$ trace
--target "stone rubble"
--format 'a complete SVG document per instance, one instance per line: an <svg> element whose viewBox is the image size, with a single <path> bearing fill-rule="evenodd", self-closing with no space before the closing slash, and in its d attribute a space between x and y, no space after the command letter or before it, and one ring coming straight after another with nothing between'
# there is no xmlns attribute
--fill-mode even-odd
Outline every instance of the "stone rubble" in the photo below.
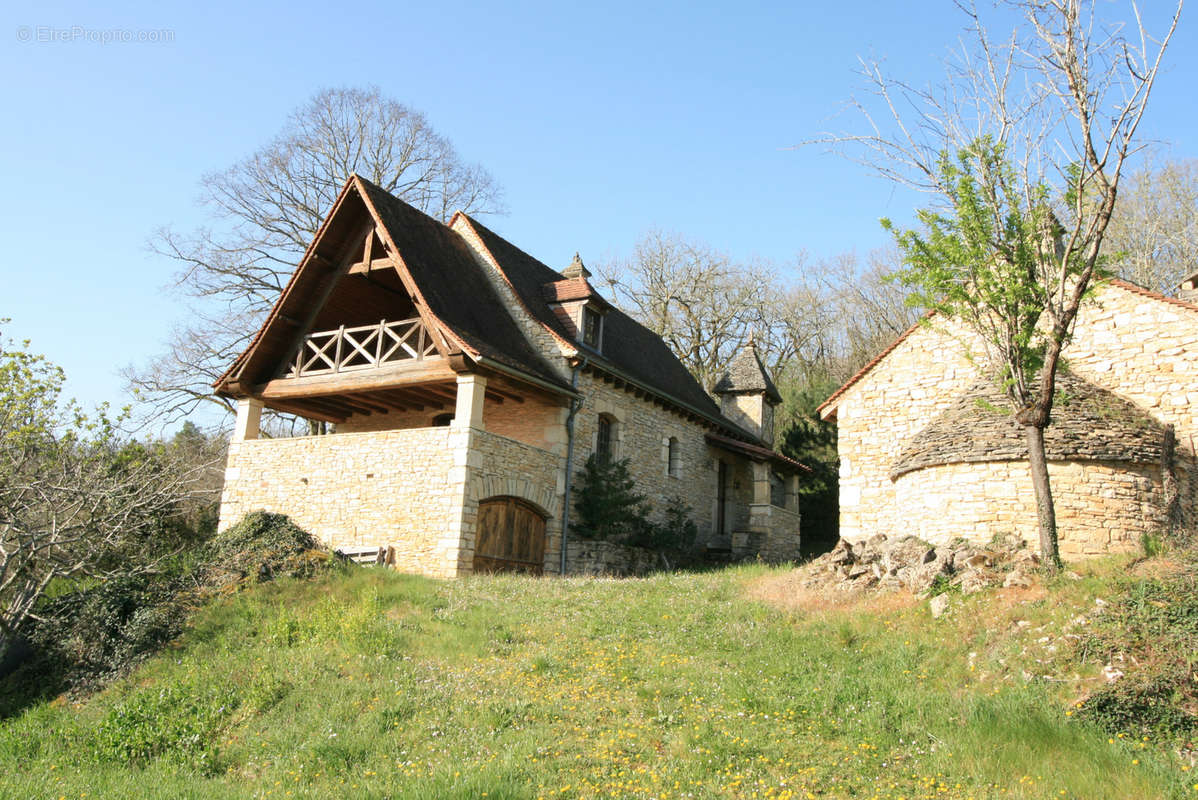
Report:
<svg viewBox="0 0 1198 800"><path fill-rule="evenodd" d="M841 539L834 549L803 566L804 578L801 584L804 589L853 595L870 591L889 591L906 590L922 598L935 592L933 616L939 616L945 612L950 601L944 590L955 587L967 595L991 586L1026 588L1031 586L1030 574L1040 563L1040 557L1022 544L982 547L965 542L934 546L914 536L894 537L878 534L865 541L854 544Z"/></svg>

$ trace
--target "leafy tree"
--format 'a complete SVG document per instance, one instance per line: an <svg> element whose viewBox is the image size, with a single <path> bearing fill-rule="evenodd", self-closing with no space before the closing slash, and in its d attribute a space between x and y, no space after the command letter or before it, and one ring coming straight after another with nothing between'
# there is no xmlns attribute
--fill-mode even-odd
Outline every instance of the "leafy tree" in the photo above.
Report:
<svg viewBox="0 0 1198 800"><path fill-rule="evenodd" d="M172 463L169 452L130 443L119 434L118 419L111 419L103 407L89 416L74 401L63 398L64 371L24 345L0 339L0 655L4 652L51 583L57 579L85 575L102 578L147 566L146 552L155 550L155 526L188 492L189 475Z"/></svg>
<svg viewBox="0 0 1198 800"><path fill-rule="evenodd" d="M777 418L787 420L785 428L780 432L777 446L780 452L808 466L813 471L802 476L799 482L800 533L803 548L806 553L820 552L833 548L838 538L838 490L837 429L835 423L819 419L816 409L839 384L826 380L803 386L780 386L784 401Z"/></svg>
<svg viewBox="0 0 1198 800"><path fill-rule="evenodd" d="M153 250L180 265L175 287L195 302L192 320L175 331L165 353L147 364L124 371L130 386L156 411L169 419L182 417L203 406L232 411L229 400L213 395L211 385L245 347L285 285L350 173L357 173L435 217L445 220L457 209L480 214L501 210L501 191L483 168L463 161L447 139L433 130L424 115L381 94L377 88L321 90L290 116L279 135L244 160L202 179L201 199L213 212L215 225L185 235L164 227L152 239Z"/></svg>
<svg viewBox="0 0 1198 800"><path fill-rule="evenodd" d="M919 214L926 232L897 231L910 281L923 287L923 301L969 326L986 349L983 367L1004 387L1025 430L1037 507L1041 549L1047 565L1059 565L1055 516L1044 451L1043 429L1050 423L1057 369L1079 309L1101 265L1126 160L1140 149L1136 134L1180 12L1180 2L1163 22L1164 37L1152 38L1136 5L1132 5L1133 24L1101 19L1095 3L1084 0L1014 0L1004 5L1022 20L1009 37L994 38L976 5L958 2L969 19L972 41L948 64L945 84L924 89L887 77L877 63L865 63L870 86L881 105L880 115L861 102L870 132L823 138L889 178L931 193L942 206Z"/></svg>

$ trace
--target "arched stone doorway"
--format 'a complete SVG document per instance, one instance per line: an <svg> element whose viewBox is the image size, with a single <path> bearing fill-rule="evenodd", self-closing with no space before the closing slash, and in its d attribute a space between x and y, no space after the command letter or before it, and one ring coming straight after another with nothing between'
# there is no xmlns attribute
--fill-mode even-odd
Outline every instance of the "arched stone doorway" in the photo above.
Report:
<svg viewBox="0 0 1198 800"><path fill-rule="evenodd" d="M532 504L517 497L503 496L488 498L479 502L476 529L476 538L473 571L477 573L512 572L541 575L544 567L546 516Z"/></svg>

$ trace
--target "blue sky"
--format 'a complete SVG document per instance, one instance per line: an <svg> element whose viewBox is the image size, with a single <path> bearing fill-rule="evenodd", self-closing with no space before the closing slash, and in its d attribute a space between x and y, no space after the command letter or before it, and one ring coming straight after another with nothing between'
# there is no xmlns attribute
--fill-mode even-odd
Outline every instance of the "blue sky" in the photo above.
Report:
<svg viewBox="0 0 1198 800"><path fill-rule="evenodd" d="M509 213L487 223L550 265L564 266L577 249L589 263L629 252L639 235L654 226L696 237L739 257L791 262L801 250L818 258L883 245L879 216L907 219L920 199L868 175L861 167L815 148L792 150L788 146L844 124L835 117L860 84L854 72L858 56L883 57L892 72L919 83L937 78L940 59L961 34L962 21L949 1L912 3L845 1L837 3L371 3L160 4L8 3L0 14L0 57L7 124L0 126L0 156L7 189L0 198L0 226L6 252L1 264L0 317L12 317L7 334L27 339L68 371L70 392L85 402L124 402L118 368L157 353L184 309L166 289L175 267L150 253L145 243L159 225L188 230L207 220L197 201L200 176L228 166L270 140L289 113L322 87L372 85L426 115L466 159L485 165L504 188ZM1198 157L1198 120L1189 86L1198 73L1193 26L1184 17L1142 132L1168 144L1176 157ZM171 41L99 43L76 31L171 31Z"/></svg>

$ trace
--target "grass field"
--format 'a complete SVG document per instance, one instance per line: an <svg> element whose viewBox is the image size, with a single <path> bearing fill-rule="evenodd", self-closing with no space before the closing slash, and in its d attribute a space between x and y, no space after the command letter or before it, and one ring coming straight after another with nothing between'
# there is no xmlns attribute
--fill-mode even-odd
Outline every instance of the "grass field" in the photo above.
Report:
<svg viewBox="0 0 1198 800"><path fill-rule="evenodd" d="M216 601L201 612L182 640L86 703L38 702L0 724L0 797L190 798L259 797L530 798L1139 798L1198 797L1198 780L1171 747L1129 732L1109 733L1076 719L1076 702L1096 681L1101 662L1083 658L1060 633L1111 591L1121 565L1104 561L1082 580L954 598L949 615L932 621L925 603L897 596L835 609L796 596L785 571L754 567L626 580L480 578L443 582L366 568L261 586Z"/></svg>

